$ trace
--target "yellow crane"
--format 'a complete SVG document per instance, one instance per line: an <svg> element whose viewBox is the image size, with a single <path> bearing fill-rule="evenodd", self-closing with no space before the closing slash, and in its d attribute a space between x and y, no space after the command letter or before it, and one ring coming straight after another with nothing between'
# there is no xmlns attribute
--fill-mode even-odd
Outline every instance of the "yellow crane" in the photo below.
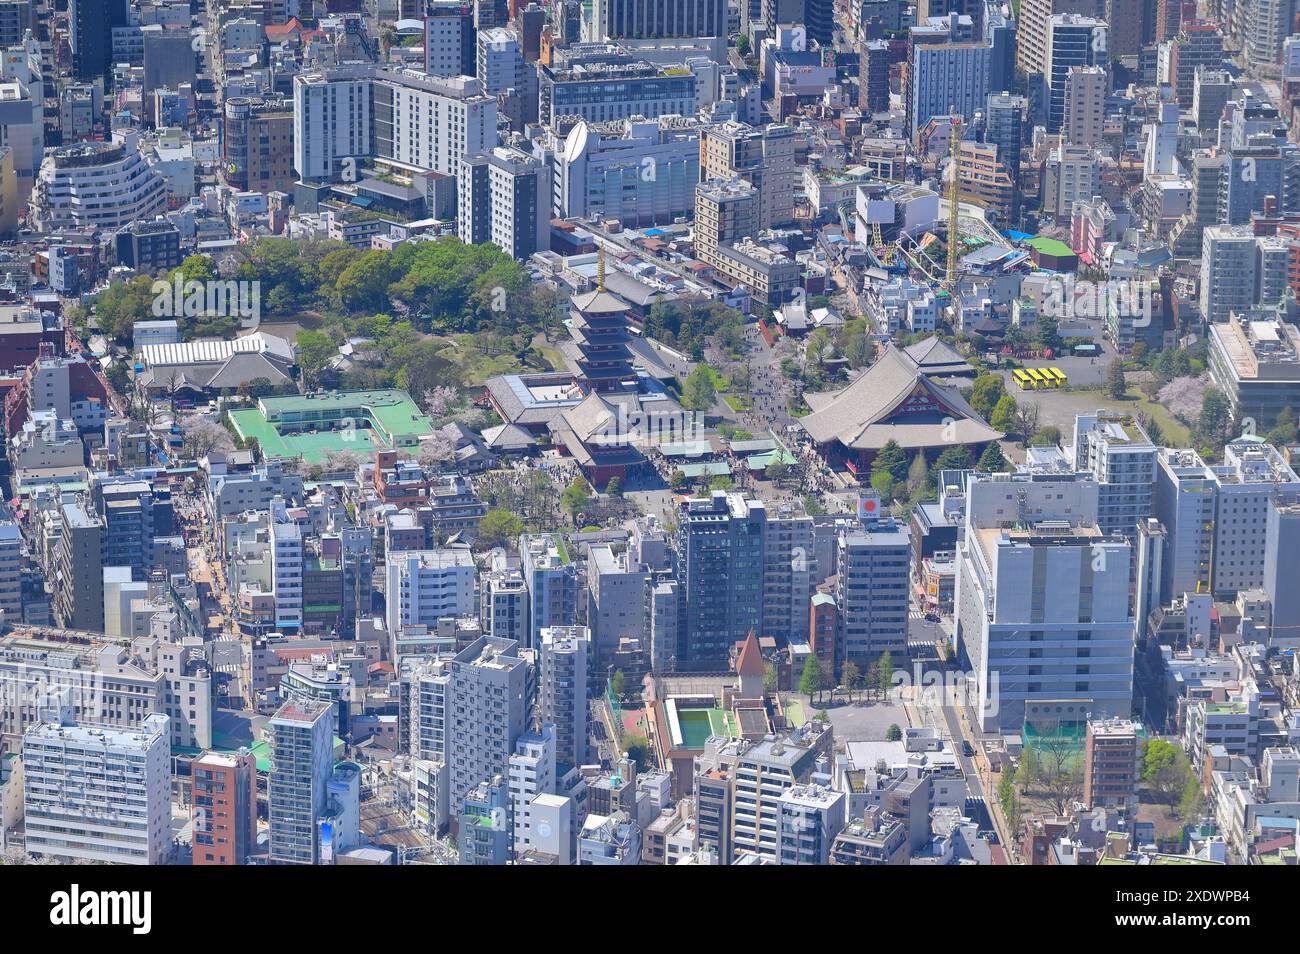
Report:
<svg viewBox="0 0 1300 954"><path fill-rule="evenodd" d="M945 286L949 293L955 297L957 290L957 259L959 239L958 215L959 195L959 178L958 173L961 138L960 128L962 120L959 116L952 119L950 150L950 180L948 192L949 205L947 247L947 263Z"/></svg>

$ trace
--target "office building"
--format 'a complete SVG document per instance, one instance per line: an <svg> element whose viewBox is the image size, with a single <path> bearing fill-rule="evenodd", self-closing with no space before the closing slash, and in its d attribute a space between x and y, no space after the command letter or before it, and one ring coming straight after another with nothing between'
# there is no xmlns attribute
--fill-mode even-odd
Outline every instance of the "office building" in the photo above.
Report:
<svg viewBox="0 0 1300 954"><path fill-rule="evenodd" d="M648 4L631 0L597 0L592 18L594 39L602 41L624 39L718 37L728 36L728 12L725 0L665 0L659 3Z"/></svg>
<svg viewBox="0 0 1300 954"><path fill-rule="evenodd" d="M171 853L170 746L166 715L152 713L131 728L78 722L66 708L47 711L41 721L27 730L22 738L23 804L26 852L60 861L158 865L166 863Z"/></svg>
<svg viewBox="0 0 1300 954"><path fill-rule="evenodd" d="M992 69L992 45L974 36L972 20L969 16L953 13L943 17L931 17L923 25L912 28L909 35L909 56L905 64L903 90L907 134L915 143L932 118L959 115L966 122L970 122L977 111L983 110L990 92L989 81Z"/></svg>
<svg viewBox="0 0 1300 954"><path fill-rule="evenodd" d="M73 73L79 80L87 82L102 78L106 86L112 86L112 37L114 29L128 26L130 19L129 0L69 0L68 11L69 36L68 41L73 57Z"/></svg>
<svg viewBox="0 0 1300 954"><path fill-rule="evenodd" d="M1294 324L1279 317L1254 318L1248 313L1237 316L1230 311L1228 320L1211 325L1209 329L1209 366L1211 382L1230 400L1233 421L1253 420L1256 433L1266 433L1274 427L1283 409L1290 408L1293 413L1300 404L1300 334ZM1215 291L1208 300L1216 304L1222 300Z"/></svg>
<svg viewBox="0 0 1300 954"><path fill-rule="evenodd" d="M1028 105L1025 97L1003 92L989 94L986 106L985 119L985 142L997 145L997 157L1014 183L1019 177L1025 113Z"/></svg>
<svg viewBox="0 0 1300 954"><path fill-rule="evenodd" d="M667 225L694 212L694 189L700 178L700 130L695 120L663 116L657 120L633 120L597 125L580 122L566 136L554 159L554 214L562 218L614 219L629 227Z"/></svg>
<svg viewBox="0 0 1300 954"><path fill-rule="evenodd" d="M1224 449L1224 463L1211 468L1216 481L1212 577L1212 587L1216 598L1232 597L1243 590L1263 587L1269 541L1267 534L1269 508L1272 501L1292 503L1300 499L1300 479L1272 445L1253 437L1242 437L1228 443Z"/></svg>
<svg viewBox="0 0 1300 954"><path fill-rule="evenodd" d="M584 60L580 55L577 62L559 65L538 65L539 122L555 130L569 117L600 123L640 116L651 120L666 115L693 116L698 108L697 75L689 70L666 67L624 56L612 62L607 59Z"/></svg>
<svg viewBox="0 0 1300 954"><path fill-rule="evenodd" d="M1135 624L1128 607L1132 544L1122 537L1105 534L1096 526L1097 482L1076 474L1053 479L1022 475L974 475L967 487L966 529L957 551L956 611L958 652L970 663L978 685L977 717L984 731L1019 731L1026 719L1026 708L1049 700L1081 699L1096 718L1128 715L1132 701Z"/></svg>
<svg viewBox="0 0 1300 954"><path fill-rule="evenodd" d="M452 77L464 75L475 75L476 64L475 31L472 7L461 0L429 0L425 21L425 52L424 71L432 75L442 77Z"/></svg>
<svg viewBox="0 0 1300 954"><path fill-rule="evenodd" d="M766 525L766 508L761 501L746 499L742 494L715 491L710 498L691 498L682 502L679 509L676 550L676 577L679 589L679 638L674 667L679 670L725 668L732 647L761 625L763 605L764 544Z"/></svg>
<svg viewBox="0 0 1300 954"><path fill-rule="evenodd" d="M167 210L166 180L139 154L136 134L129 134L122 144L89 143L60 149L47 153L42 161L30 202L33 225L45 232L66 229L109 234L138 220L149 220Z"/></svg>
<svg viewBox="0 0 1300 954"><path fill-rule="evenodd" d="M1296 567L1300 567L1300 503L1275 499L1269 499L1265 535L1265 552L1263 588L1271 604L1272 620L1270 646L1289 648L1300 648L1300 588L1295 585Z"/></svg>
<svg viewBox="0 0 1300 954"><path fill-rule="evenodd" d="M738 177L753 186L758 196L757 229L744 234L753 237L760 230L786 225L793 220L793 197L797 173L794 160L794 132L791 126L776 124L757 129L735 121L730 121L703 129L700 134L700 180L727 180Z"/></svg>
<svg viewBox="0 0 1300 954"><path fill-rule="evenodd" d="M851 660L864 671L886 651L898 657L906 654L909 601L908 591L909 529L888 516L881 517L882 509L878 497L870 493L864 497L859 519L845 522L837 534L836 583L835 597L840 623L836 639L837 666Z"/></svg>
<svg viewBox="0 0 1300 954"><path fill-rule="evenodd" d="M805 511L801 501L788 499L777 502L768 510L765 540L762 635L793 642L802 642L808 639L809 604L816 575L813 520Z"/></svg>
<svg viewBox="0 0 1300 954"><path fill-rule="evenodd" d="M82 499L62 503L59 509L59 538L55 552L55 565L50 577L55 617L63 628L103 633L104 629L103 594L103 574L106 539L104 523Z"/></svg>
<svg viewBox="0 0 1300 954"><path fill-rule="evenodd" d="M293 158L294 115L292 103L279 100L265 100L248 97L229 97L224 106L221 167L225 182L233 188L242 191L292 193L294 179Z"/></svg>

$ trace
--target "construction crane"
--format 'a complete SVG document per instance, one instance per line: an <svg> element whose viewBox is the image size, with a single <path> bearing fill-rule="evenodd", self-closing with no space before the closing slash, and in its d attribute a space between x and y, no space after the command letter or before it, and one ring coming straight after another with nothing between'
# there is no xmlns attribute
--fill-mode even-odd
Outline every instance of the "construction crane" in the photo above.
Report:
<svg viewBox="0 0 1300 954"><path fill-rule="evenodd" d="M959 238L958 215L959 179L958 172L961 137L960 127L962 121L960 117L954 117L951 124L950 159L950 170L951 178L948 191L949 213L948 217L947 256L947 266L944 286L955 299L957 291L957 259Z"/></svg>

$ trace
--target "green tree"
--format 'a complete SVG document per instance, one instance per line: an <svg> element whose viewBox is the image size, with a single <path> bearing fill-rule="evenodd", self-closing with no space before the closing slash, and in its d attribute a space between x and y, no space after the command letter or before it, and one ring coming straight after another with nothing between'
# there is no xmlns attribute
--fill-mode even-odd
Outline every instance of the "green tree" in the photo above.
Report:
<svg viewBox="0 0 1300 954"><path fill-rule="evenodd" d="M778 688L778 672L774 663L770 661L764 662L764 692L769 693L776 692Z"/></svg>
<svg viewBox="0 0 1300 954"><path fill-rule="evenodd" d="M1203 813L1205 799L1203 790L1194 777L1189 777L1186 781L1177 812L1186 824L1197 821Z"/></svg>
<svg viewBox="0 0 1300 954"><path fill-rule="evenodd" d="M981 472L998 473L1008 472L1010 467L997 441L992 441L985 449L976 465L976 470Z"/></svg>
<svg viewBox="0 0 1300 954"><path fill-rule="evenodd" d="M650 742L645 735L633 732L624 735L621 741L622 746L628 758L636 764L638 771L642 771L652 768L652 751Z"/></svg>
<svg viewBox="0 0 1300 954"><path fill-rule="evenodd" d="M903 734L900 726L895 723L891 723L886 732L886 740L890 742L896 742L901 740Z"/></svg>
<svg viewBox="0 0 1300 954"><path fill-rule="evenodd" d="M892 655L889 651L885 651L879 657L877 663L877 676L880 694L883 700L888 701L893 685L894 666L892 660Z"/></svg>
<svg viewBox="0 0 1300 954"><path fill-rule="evenodd" d="M1059 445L1062 437L1061 431L1057 426L1049 425L1040 428L1034 433L1029 442L1031 446L1055 446Z"/></svg>
<svg viewBox="0 0 1300 954"><path fill-rule="evenodd" d="M320 374L329 360L333 358L337 352L337 347L326 332L311 330L303 330L298 332L296 339L298 350L298 362L302 375L304 384L309 390L318 383Z"/></svg>
<svg viewBox="0 0 1300 954"><path fill-rule="evenodd" d="M1277 415L1273 429L1269 431L1267 438L1269 442L1277 446L1282 447L1296 443L1298 436L1298 431L1296 415L1290 406L1283 408Z"/></svg>
<svg viewBox="0 0 1300 954"><path fill-rule="evenodd" d="M613 497L621 497L623 493L623 488L622 481L617 477L613 477L607 484L605 490L606 494Z"/></svg>
<svg viewBox="0 0 1300 954"><path fill-rule="evenodd" d="M932 473L937 474L942 471L968 469L970 465L970 449L965 445L953 445L948 447L941 453L932 469Z"/></svg>
<svg viewBox="0 0 1300 954"><path fill-rule="evenodd" d="M1163 739L1150 739L1145 743L1142 760L1142 780L1168 804L1172 814L1175 806L1175 799L1184 795L1188 780L1194 780L1188 759L1179 745Z"/></svg>
<svg viewBox="0 0 1300 954"><path fill-rule="evenodd" d="M585 511L590 502L590 494L587 483L580 476L570 484L563 493L561 499L562 506L576 525L578 516Z"/></svg>
<svg viewBox="0 0 1300 954"><path fill-rule="evenodd" d="M1223 392L1211 386L1204 393L1200 415L1198 420L1197 431L1200 437L1216 449L1224 443L1231 427L1231 406Z"/></svg>
<svg viewBox="0 0 1300 954"><path fill-rule="evenodd" d="M930 490L930 476L927 462L923 451L918 451L914 457L908 471L907 480L907 488L910 499L915 503L927 496Z"/></svg>
<svg viewBox="0 0 1300 954"><path fill-rule="evenodd" d="M742 57L748 57L751 49L750 42L748 35L741 33L738 38L736 48L738 54Z"/></svg>
<svg viewBox="0 0 1300 954"><path fill-rule="evenodd" d="M986 420L991 416L998 402L1005 393L1005 383L1001 375L990 373L986 373L978 376L973 383L970 401L972 407Z"/></svg>
<svg viewBox="0 0 1300 954"><path fill-rule="evenodd" d="M625 697L626 679L624 672L620 669L615 672L611 680L611 691L615 698L621 700Z"/></svg>
<svg viewBox="0 0 1300 954"><path fill-rule="evenodd" d="M816 655L810 653L804 665L799 684L799 691L808 697L811 705L815 694L819 696L824 686L825 676L822 664Z"/></svg>
<svg viewBox="0 0 1300 954"><path fill-rule="evenodd" d="M1043 348L1057 350L1060 345L1059 328L1055 317L1048 315L1041 315L1038 320L1035 329L1035 339L1039 346Z"/></svg>
<svg viewBox="0 0 1300 954"><path fill-rule="evenodd" d="M895 484L893 476L887 471L877 471L872 473L870 481L872 487L880 496L882 501L886 504L892 503L894 499L894 488Z"/></svg>
<svg viewBox="0 0 1300 954"><path fill-rule="evenodd" d="M683 388L682 405L689 410L704 412L711 410L716 400L716 389L713 372L708 366L700 364L688 375Z"/></svg>
<svg viewBox="0 0 1300 954"><path fill-rule="evenodd" d="M888 472L894 483L902 483L907 479L909 463L904 452L894 439L889 439L876 455L871 468L873 475L880 472Z"/></svg>
<svg viewBox="0 0 1300 954"><path fill-rule="evenodd" d="M1123 399L1127 393L1127 387L1122 359L1115 357L1108 365L1105 378L1104 389L1108 397L1117 400Z"/></svg>
<svg viewBox="0 0 1300 954"><path fill-rule="evenodd" d="M524 532L525 526L523 519L515 513L507 510L492 509L480 519L476 541L478 546L486 549L511 545Z"/></svg>
<svg viewBox="0 0 1300 954"><path fill-rule="evenodd" d="M672 473L669 479L669 487L675 492L680 492L685 489L688 479L685 473L680 469L675 469Z"/></svg>
<svg viewBox="0 0 1300 954"><path fill-rule="evenodd" d="M991 426L1004 433L1009 433L1015 430L1018 407L1014 397L1005 393L998 401L989 420Z"/></svg>

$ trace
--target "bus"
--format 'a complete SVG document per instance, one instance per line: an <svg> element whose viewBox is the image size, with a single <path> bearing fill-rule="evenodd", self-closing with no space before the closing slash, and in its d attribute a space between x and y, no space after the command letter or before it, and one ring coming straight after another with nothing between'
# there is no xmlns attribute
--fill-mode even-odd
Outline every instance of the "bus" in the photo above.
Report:
<svg viewBox="0 0 1300 954"><path fill-rule="evenodd" d="M1067 376L1058 368L1052 367L1046 370L1052 377L1055 382L1054 386L1059 388L1065 386L1067 382Z"/></svg>
<svg viewBox="0 0 1300 954"><path fill-rule="evenodd" d="M1013 369L1013 377L1017 385L1023 390L1035 389L1037 385L1033 381L1023 369Z"/></svg>
<svg viewBox="0 0 1300 954"><path fill-rule="evenodd" d="M1033 368L1026 368L1026 372L1033 382L1035 388L1046 388L1050 386L1049 380L1039 369Z"/></svg>

